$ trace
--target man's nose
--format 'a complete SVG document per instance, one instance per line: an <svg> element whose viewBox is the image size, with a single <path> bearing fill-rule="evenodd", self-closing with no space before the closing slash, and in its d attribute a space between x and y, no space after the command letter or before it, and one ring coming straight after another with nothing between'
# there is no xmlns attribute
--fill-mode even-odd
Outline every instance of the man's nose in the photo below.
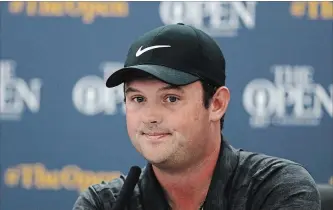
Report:
<svg viewBox="0 0 333 210"><path fill-rule="evenodd" d="M146 107L144 112L143 115L143 122L149 124L157 124L161 123L163 119L162 115L161 110L158 106L155 105L151 105Z"/></svg>

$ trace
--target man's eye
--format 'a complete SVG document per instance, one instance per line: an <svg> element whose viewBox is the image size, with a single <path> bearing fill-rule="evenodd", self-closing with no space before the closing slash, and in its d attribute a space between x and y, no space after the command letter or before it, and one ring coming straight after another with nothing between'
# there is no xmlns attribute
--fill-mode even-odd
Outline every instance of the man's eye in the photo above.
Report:
<svg viewBox="0 0 333 210"><path fill-rule="evenodd" d="M138 103L144 102L144 97L136 96L138 97L134 97L131 99Z"/></svg>
<svg viewBox="0 0 333 210"><path fill-rule="evenodd" d="M168 96L166 99L167 102L169 102L173 103L177 101L178 100L180 99L175 96Z"/></svg>

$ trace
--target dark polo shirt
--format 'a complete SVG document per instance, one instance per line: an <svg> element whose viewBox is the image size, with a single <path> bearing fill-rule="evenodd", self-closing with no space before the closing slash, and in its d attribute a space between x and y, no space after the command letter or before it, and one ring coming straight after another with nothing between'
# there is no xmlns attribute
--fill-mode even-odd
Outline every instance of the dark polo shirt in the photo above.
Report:
<svg viewBox="0 0 333 210"><path fill-rule="evenodd" d="M299 164L288 160L255 153L233 148L226 140L223 140L221 146L219 157L214 171L210 187L203 208L205 210L293 210L297 209L302 210L321 210L320 197L315 182L307 170ZM153 173L150 163L143 170L138 184L138 188L140 192L141 206L145 210L170 210L162 189ZM73 210L103 210L102 205L90 188L80 195L74 205ZM122 184L121 178L108 182L95 185L95 189L100 190L111 189L115 196L118 194ZM130 210L139 209L137 204L133 200L129 208Z"/></svg>

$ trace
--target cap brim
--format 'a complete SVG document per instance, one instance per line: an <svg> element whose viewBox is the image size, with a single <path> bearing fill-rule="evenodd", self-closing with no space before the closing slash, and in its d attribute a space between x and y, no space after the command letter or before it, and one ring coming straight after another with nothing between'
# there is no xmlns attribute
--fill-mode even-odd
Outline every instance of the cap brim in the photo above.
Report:
<svg viewBox="0 0 333 210"><path fill-rule="evenodd" d="M106 82L106 86L109 88L117 86L126 81L126 77L131 76L131 72L134 70L137 70L145 72L155 77L160 80L173 85L186 85L194 82L200 79L199 78L199 77L194 76L194 75L163 66L155 65L134 65L136 66L131 66L123 68L115 72L108 78Z"/></svg>

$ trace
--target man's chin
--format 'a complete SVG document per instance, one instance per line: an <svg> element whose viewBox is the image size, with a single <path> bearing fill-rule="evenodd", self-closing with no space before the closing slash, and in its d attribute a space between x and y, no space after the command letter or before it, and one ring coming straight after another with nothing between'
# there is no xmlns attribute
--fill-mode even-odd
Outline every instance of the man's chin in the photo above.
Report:
<svg viewBox="0 0 333 210"><path fill-rule="evenodd" d="M158 159L160 160L154 159L147 159L148 163L149 163L154 166L160 169L167 168L169 168L169 161L165 159L164 160Z"/></svg>
<svg viewBox="0 0 333 210"><path fill-rule="evenodd" d="M168 158L165 156L158 155L144 154L144 158L150 163L154 165L162 165L166 163L167 161L168 163Z"/></svg>
<svg viewBox="0 0 333 210"><path fill-rule="evenodd" d="M168 159L162 160L148 160L148 164L149 163L160 170L164 171L168 171L169 173L181 171L185 168L184 167L180 167L175 164L174 162L169 160L170 159Z"/></svg>
<svg viewBox="0 0 333 210"><path fill-rule="evenodd" d="M161 157L155 157L149 156L145 156L145 158L149 163L156 164L162 163L166 161L168 159Z"/></svg>
<svg viewBox="0 0 333 210"><path fill-rule="evenodd" d="M171 145L166 144L166 142L159 144L142 144L141 147L141 153L144 158L149 162L155 165L155 164L158 165L167 163L168 161L171 157L173 152L170 149Z"/></svg>

